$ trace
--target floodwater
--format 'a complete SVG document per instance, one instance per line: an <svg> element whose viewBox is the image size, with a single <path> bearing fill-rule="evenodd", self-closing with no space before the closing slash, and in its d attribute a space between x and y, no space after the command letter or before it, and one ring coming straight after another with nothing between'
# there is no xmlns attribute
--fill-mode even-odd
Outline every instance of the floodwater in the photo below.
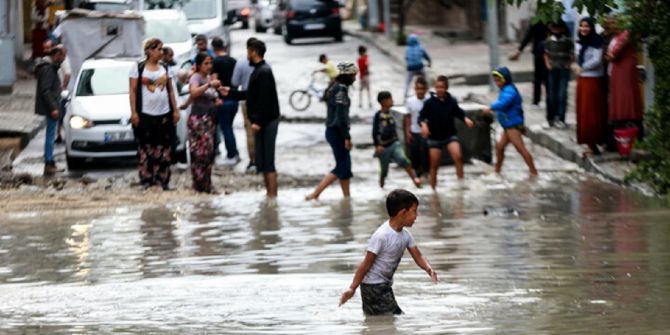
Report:
<svg viewBox="0 0 670 335"><path fill-rule="evenodd" d="M419 216L411 232L441 278L435 286L406 254L395 276L394 290L405 315L394 317L364 317L359 293L343 307L336 306L341 292L347 288L362 257L370 234L385 220L384 192L364 182L353 185L353 199L342 200L336 187L327 191L320 201L307 203L301 199L309 191L303 188L284 190L278 202L265 201L259 192L242 192L201 202L148 206L139 205L106 209L92 216L72 208L46 213L25 212L5 213L0 228L0 334L78 334L101 333L142 334L289 334L304 333L325 334L458 334L463 333L504 334L624 334L663 333L670 329L670 263L670 212L664 203L595 179L568 173L546 174L536 181L508 180L493 175L478 176L468 189L444 187L437 194L425 188L417 192L420 199Z"/></svg>

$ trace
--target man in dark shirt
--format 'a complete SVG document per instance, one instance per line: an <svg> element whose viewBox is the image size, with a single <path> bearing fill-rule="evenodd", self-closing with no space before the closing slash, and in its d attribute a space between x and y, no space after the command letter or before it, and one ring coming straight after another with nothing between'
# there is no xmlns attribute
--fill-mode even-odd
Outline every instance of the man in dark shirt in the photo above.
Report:
<svg viewBox="0 0 670 335"><path fill-rule="evenodd" d="M37 79L35 109L35 114L46 116L46 130L44 152L44 176L50 176L60 171L56 166L53 154L57 126L60 113L61 94L62 86L58 74L58 70L66 55L66 49L60 46L56 46L50 50L48 55L37 60L35 67L35 74Z"/></svg>
<svg viewBox="0 0 670 335"><path fill-rule="evenodd" d="M239 154L237 149L235 136L233 130L233 122L237 112L239 104L237 100L231 99L225 99L223 104L217 107L217 116L221 133L222 133L227 152L227 156L224 165L232 166L240 162ZM236 62L234 58L228 55L222 39L218 37L212 39L211 44L215 54L212 71L214 77L220 81L222 86L228 87L231 86L232 77Z"/></svg>
<svg viewBox="0 0 670 335"><path fill-rule="evenodd" d="M259 40L253 40L247 44L247 56L254 69L249 80L247 91L229 91L231 87L226 87L222 90L224 94L235 100L246 100L252 130L255 134L255 151L257 172L263 173L268 197L273 198L277 197L277 174L274 163L275 157L275 144L278 128L280 114L278 98L275 80L271 68L264 60L266 49L265 44Z"/></svg>
<svg viewBox="0 0 670 335"><path fill-rule="evenodd" d="M514 61L518 60L520 55L531 40L532 40L532 50L534 61L533 100L532 102L534 107L538 107L541 100L542 90L542 86L546 84L546 68L544 60L544 52L543 41L545 41L549 32L547 26L540 21L530 26L525 35L517 51L508 57Z"/></svg>
<svg viewBox="0 0 670 335"><path fill-rule="evenodd" d="M457 134L455 123L455 119L457 118L464 122L470 129L475 125L470 119L466 117L464 112L458 105L457 101L447 92L448 86L448 78L445 76L438 76L435 86L436 94L426 101L420 113L419 118L422 130L422 136L428 139L428 143L430 160L430 181L431 187L435 190L437 182L437 172L442 159L442 150L446 147L449 152L456 167L456 173L459 180L462 180L464 176L461 148Z"/></svg>

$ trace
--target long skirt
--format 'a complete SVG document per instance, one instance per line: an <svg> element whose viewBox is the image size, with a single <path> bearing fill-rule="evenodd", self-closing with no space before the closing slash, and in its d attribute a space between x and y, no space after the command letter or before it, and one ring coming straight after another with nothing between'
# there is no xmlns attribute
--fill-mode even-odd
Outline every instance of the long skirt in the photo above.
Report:
<svg viewBox="0 0 670 335"><path fill-rule="evenodd" d="M31 58L36 59L45 56L44 50L43 48L43 44L46 40L48 34L46 29L38 28L34 28L31 33L32 53Z"/></svg>
<svg viewBox="0 0 670 335"><path fill-rule="evenodd" d="M605 108L605 104L603 90L603 82L601 77L578 77L577 81L576 100L577 139L577 143L592 145L604 143L607 126L607 112Z"/></svg>
<svg viewBox="0 0 670 335"><path fill-rule="evenodd" d="M198 192L202 192L209 193L213 191L211 176L212 168L214 163L215 155L216 118L211 114L197 115L191 114L188 119L187 128L188 126L189 148L191 159L191 171L193 182L193 188Z"/></svg>
<svg viewBox="0 0 670 335"><path fill-rule="evenodd" d="M133 128L136 141L138 145L138 169L140 182L145 186L159 185L163 187L168 187L171 175L171 166L173 157L176 132L171 113L159 116L153 116L140 113L140 122L138 126Z"/></svg>

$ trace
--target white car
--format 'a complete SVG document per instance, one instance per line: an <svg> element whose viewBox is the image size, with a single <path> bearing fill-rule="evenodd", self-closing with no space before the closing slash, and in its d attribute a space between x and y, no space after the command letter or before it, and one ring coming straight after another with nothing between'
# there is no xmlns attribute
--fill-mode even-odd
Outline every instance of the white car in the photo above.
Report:
<svg viewBox="0 0 670 335"><path fill-rule="evenodd" d="M195 36L199 34L203 34L211 40L214 37L219 37L223 39L226 47L230 47L230 33L228 28L225 24L226 16L226 1L222 0L191 0L184 3L182 9L187 18L190 35Z"/></svg>
<svg viewBox="0 0 670 335"><path fill-rule="evenodd" d="M67 105L64 121L64 128L66 147L66 157L69 170L84 167L85 161L92 158L128 157L135 157L137 152L137 146L135 142L130 117L131 112L129 98L129 73L132 66L137 66L137 60L131 59L92 59L84 62L75 83L75 88ZM182 160L185 156L186 144L186 121L191 108L180 111L181 117L177 127L178 144L176 148L176 156ZM172 87L179 106L188 96L179 92L175 83Z"/></svg>
<svg viewBox="0 0 670 335"><path fill-rule="evenodd" d="M181 10L167 9L159 10L146 10L141 12L145 20L145 38L159 38L163 43L164 47L169 47L173 49L174 53L174 60L179 68L186 63L191 61L191 57L193 53L193 43L189 29L187 18Z"/></svg>

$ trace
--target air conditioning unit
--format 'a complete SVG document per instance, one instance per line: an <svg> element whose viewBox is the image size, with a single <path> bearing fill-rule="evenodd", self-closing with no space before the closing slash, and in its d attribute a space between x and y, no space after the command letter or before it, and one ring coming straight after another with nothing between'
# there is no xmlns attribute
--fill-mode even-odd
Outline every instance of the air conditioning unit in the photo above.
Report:
<svg viewBox="0 0 670 335"><path fill-rule="evenodd" d="M16 80L15 50L15 36L8 34L0 34L0 59L9 60L9 65L0 66L0 93L12 93L13 86Z"/></svg>

